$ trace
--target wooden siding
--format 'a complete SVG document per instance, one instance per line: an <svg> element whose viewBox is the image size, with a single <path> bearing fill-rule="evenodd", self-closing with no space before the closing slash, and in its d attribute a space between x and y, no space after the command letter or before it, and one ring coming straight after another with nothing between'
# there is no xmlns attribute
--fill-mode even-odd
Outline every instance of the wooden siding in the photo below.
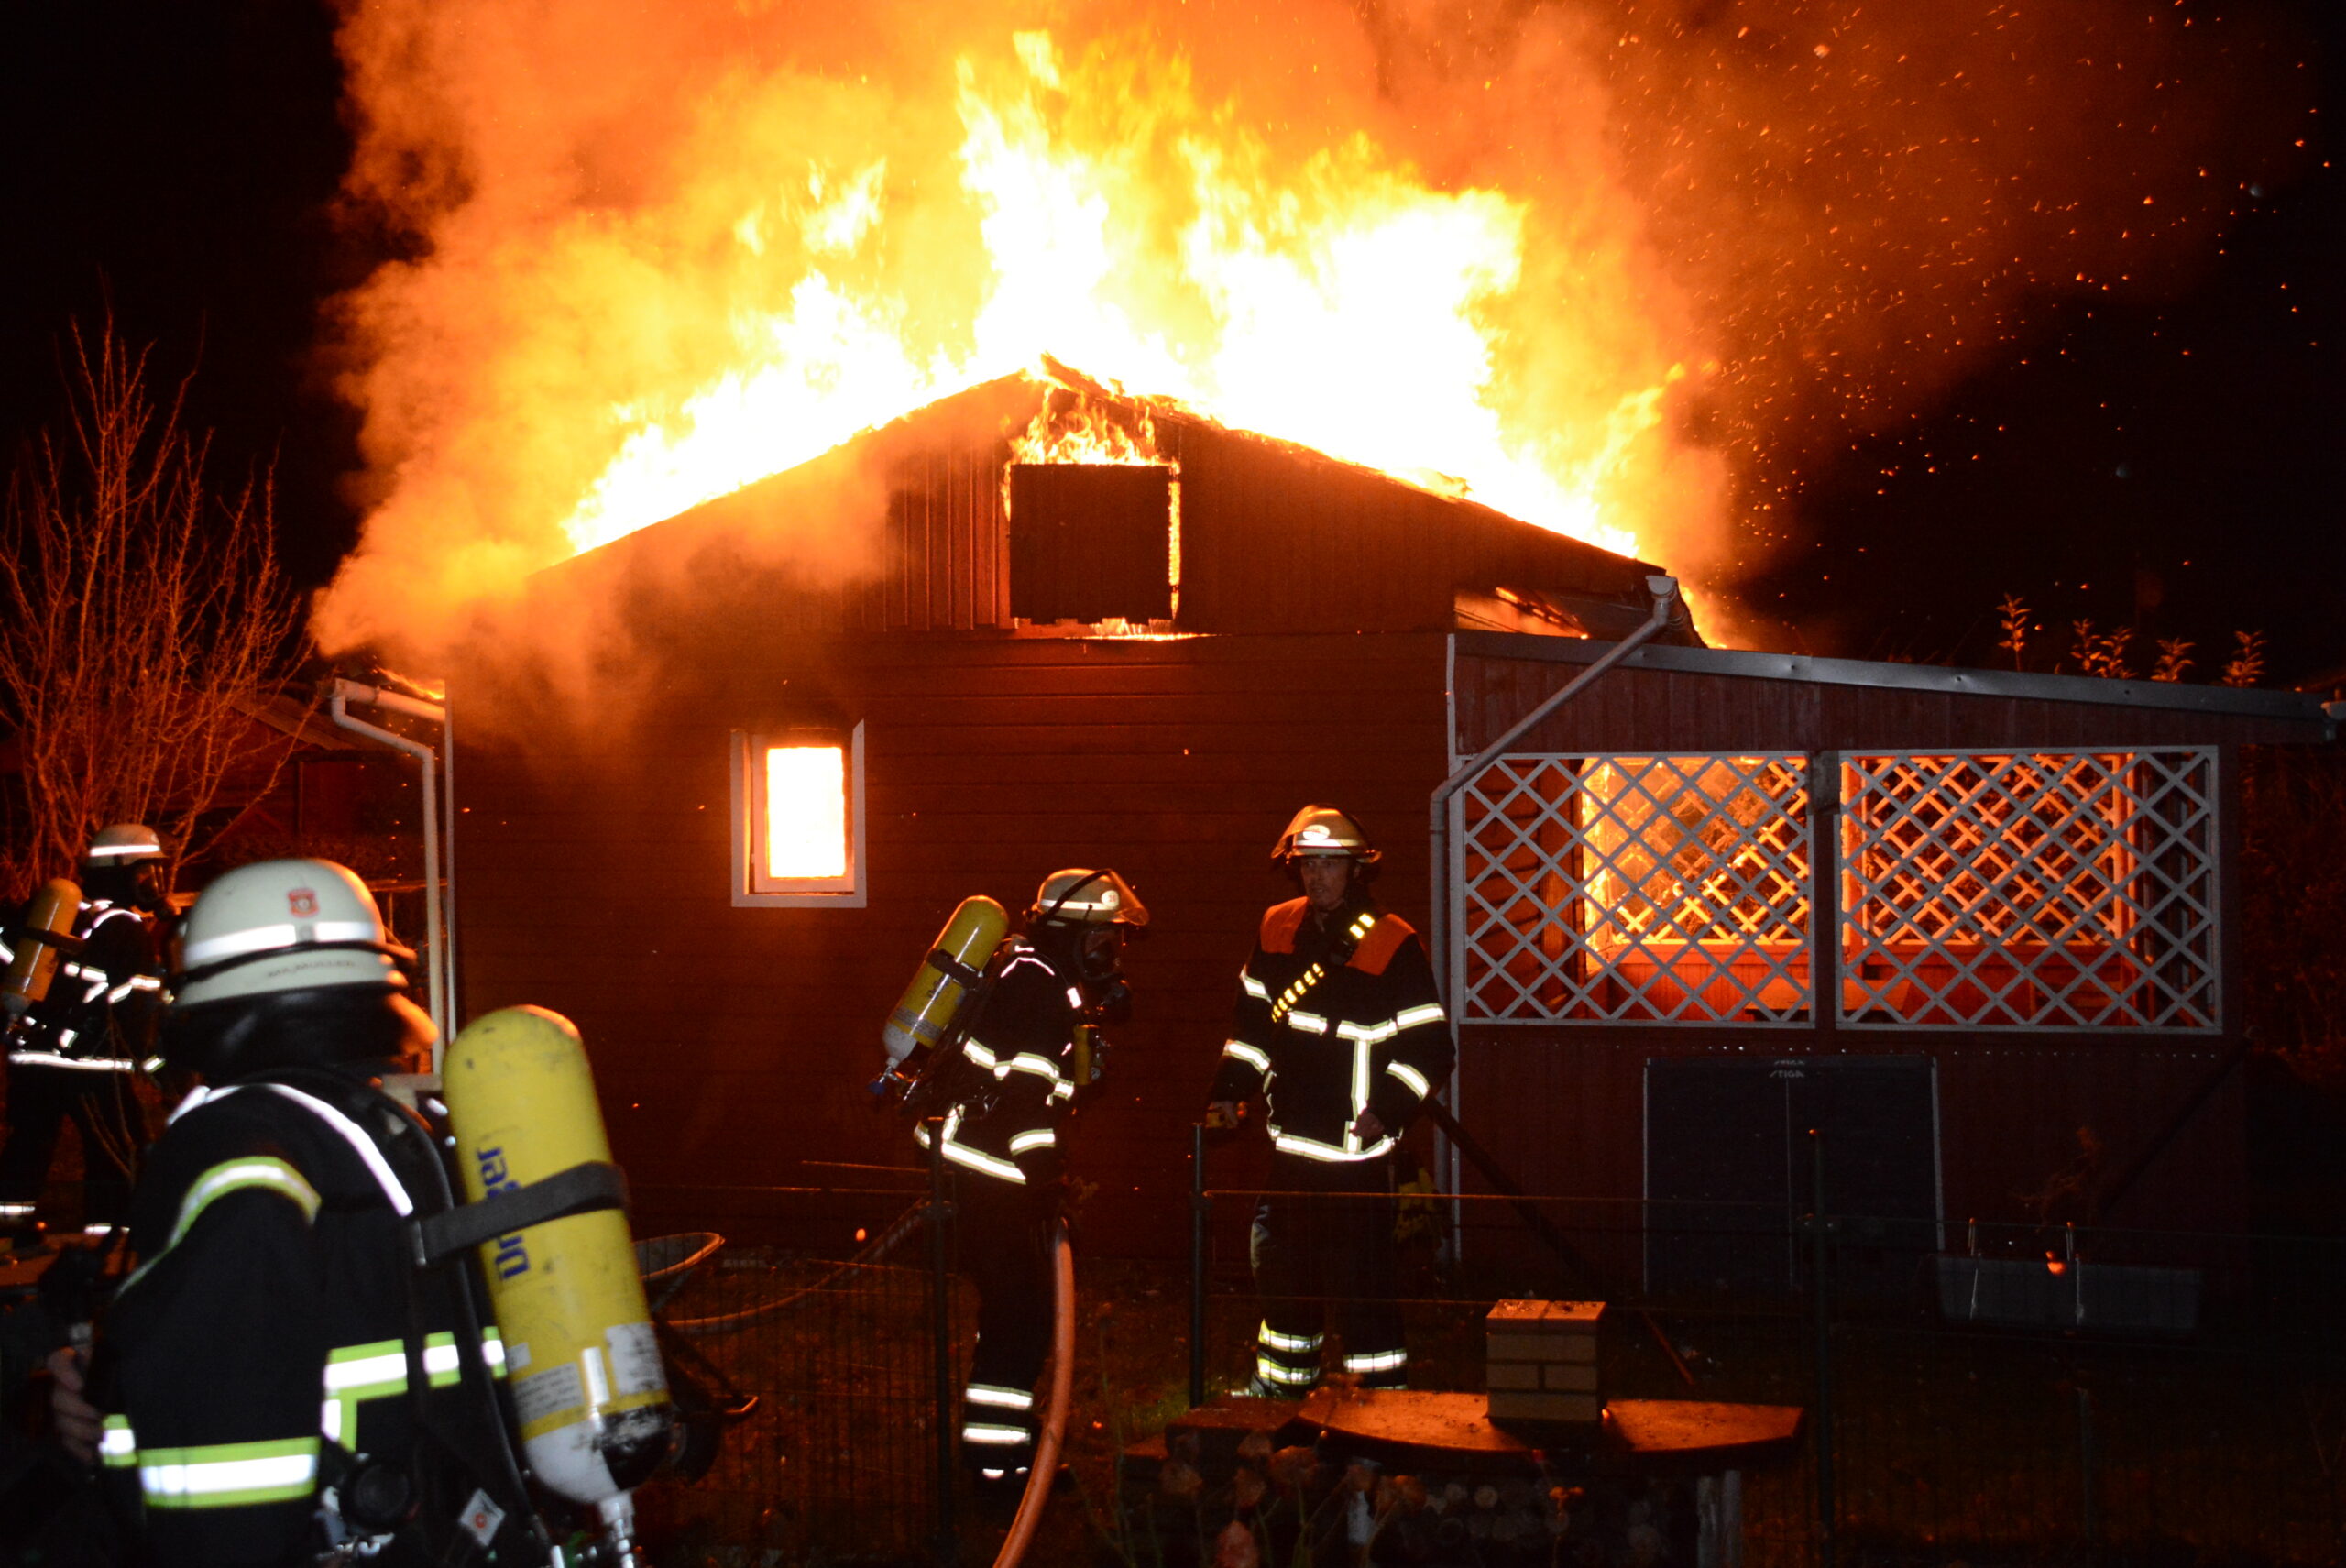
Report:
<svg viewBox="0 0 2346 1568"><path fill-rule="evenodd" d="M910 1149L904 1124L868 1107L862 1086L879 1068L878 1027L938 927L961 897L983 892L1019 910L1045 873L1064 864L1111 863L1135 882L1154 919L1126 963L1138 996L1135 1021L1114 1031L1110 1081L1080 1123L1075 1158L1118 1250L1175 1252L1182 1244L1187 1141L1225 1034L1235 977L1264 905L1293 894L1267 855L1288 815L1307 799L1340 801L1386 835L1390 904L1422 927L1425 887L1424 804L1442 772L1443 641L1434 637L1035 640L936 638L784 641L715 621L674 641L653 676L659 697L599 729L503 740L463 724L458 879L464 1014L532 1002L574 1017L592 1050L618 1152L652 1213L706 1218L712 1188L851 1179L801 1161L904 1162ZM728 893L728 734L815 710L866 723L871 903L863 910L733 908Z"/></svg>
<svg viewBox="0 0 2346 1568"><path fill-rule="evenodd" d="M1641 1196L1644 1180L1644 1071L1649 1058L1719 1054L1789 1058L1838 1051L1932 1057L1937 1061L1944 1205L1947 1222L2017 1223L2033 1218L2025 1199L2077 1157L2077 1129L2090 1126L2107 1148L2104 1180L2127 1168L2225 1059L2231 1047L2220 1040L2195 1047L2166 1041L2116 1052L2090 1042L1872 1035L1862 1047L1846 1032L1830 1046L1811 1034L1732 1030L1468 1030L1462 1049L1460 1114L1531 1191L1622 1198ZM2248 1220L2243 1079L2237 1069L2107 1219L2113 1225L2165 1230L2238 1230Z"/></svg>
<svg viewBox="0 0 2346 1568"><path fill-rule="evenodd" d="M1397 630L1446 631L1453 625L1455 594L1503 586L1610 599L1630 607L1630 623L1645 607L1643 578L1657 569L1534 527L1474 504L1418 490L1369 469L1343 464L1293 446L1208 427L1159 421L1159 430L1175 429L1182 474L1182 629L1211 632Z"/></svg>

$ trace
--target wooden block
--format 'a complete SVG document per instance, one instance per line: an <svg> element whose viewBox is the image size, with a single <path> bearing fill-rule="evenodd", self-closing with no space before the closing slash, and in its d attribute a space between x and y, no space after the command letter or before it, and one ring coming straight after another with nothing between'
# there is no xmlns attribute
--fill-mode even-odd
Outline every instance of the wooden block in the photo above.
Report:
<svg viewBox="0 0 2346 1568"><path fill-rule="evenodd" d="M1593 1392L1598 1387L1597 1368L1593 1363L1549 1363L1540 1367L1542 1388L1551 1391Z"/></svg>
<svg viewBox="0 0 2346 1568"><path fill-rule="evenodd" d="M1549 1304L1543 1301L1510 1299L1497 1301L1486 1316L1486 1330L1493 1334L1537 1331L1541 1325Z"/></svg>
<svg viewBox="0 0 2346 1568"><path fill-rule="evenodd" d="M1597 1342L1594 1335L1564 1333L1550 1334L1508 1333L1489 1335L1486 1342L1487 1358L1493 1361L1545 1362L1594 1362Z"/></svg>
<svg viewBox="0 0 2346 1568"><path fill-rule="evenodd" d="M1486 1331L1493 1334L1543 1333L1562 1332L1595 1334L1606 1307L1604 1302L1509 1300L1497 1301L1486 1316Z"/></svg>
<svg viewBox="0 0 2346 1568"><path fill-rule="evenodd" d="M1547 1310L1542 1320L1542 1326L1551 1332L1559 1330L1593 1334L1596 1332L1607 1305L1600 1301L1552 1301L1546 1304Z"/></svg>
<svg viewBox="0 0 2346 1568"><path fill-rule="evenodd" d="M1495 1361L1488 1362L1486 1368L1487 1386L1490 1389L1537 1390L1542 1387L1542 1366L1538 1363Z"/></svg>
<svg viewBox="0 0 2346 1568"><path fill-rule="evenodd" d="M1602 1420L1602 1400L1593 1393L1494 1391L1489 1398L1489 1415L1496 1422L1509 1420L1594 1423Z"/></svg>

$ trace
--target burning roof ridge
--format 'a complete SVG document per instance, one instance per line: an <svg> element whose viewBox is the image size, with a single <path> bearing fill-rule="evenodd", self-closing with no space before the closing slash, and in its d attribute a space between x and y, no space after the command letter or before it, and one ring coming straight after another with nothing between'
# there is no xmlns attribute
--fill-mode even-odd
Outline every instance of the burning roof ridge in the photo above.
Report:
<svg viewBox="0 0 2346 1568"><path fill-rule="evenodd" d="M784 484L863 443L909 439L915 426L957 405L981 407L1022 389L1046 398L1053 389L1123 408L1155 421L1251 444L1301 465L1350 472L1459 509L1469 515L1540 532L1630 565L1659 571L1652 564L1540 525L1461 493L1288 438L1233 425L1173 395L1135 390L1046 354L1032 365L949 392L902 412L883 423L861 428L822 452L588 549L547 563L528 575L530 580L626 547L714 510L764 486ZM1014 437L1017 422L1035 417L1006 409L999 417L998 438Z"/></svg>
<svg viewBox="0 0 2346 1568"><path fill-rule="evenodd" d="M1140 405L1154 418L1189 423L1228 436L1253 442L1299 460L1350 469L1446 502L1522 526L1541 526L1474 498L1464 478L1422 471L1442 481L1439 484L1356 459L1345 457L1299 441L1229 423L1173 395L1135 391L1112 379L1100 378L1045 353L1036 370L1020 373L1032 382L1054 384L1080 395ZM1651 565L1561 532L1542 529L1616 558L1642 565ZM999 378L993 385L1017 378L1014 375Z"/></svg>

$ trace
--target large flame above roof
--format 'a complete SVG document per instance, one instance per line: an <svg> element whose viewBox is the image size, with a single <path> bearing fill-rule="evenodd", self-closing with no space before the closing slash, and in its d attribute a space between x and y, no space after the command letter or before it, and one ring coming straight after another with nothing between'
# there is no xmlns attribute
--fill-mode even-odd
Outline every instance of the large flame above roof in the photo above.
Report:
<svg viewBox="0 0 2346 1568"><path fill-rule="evenodd" d="M1728 8L1578 0L1517 7L1453 0L886 0L823 7L795 0L372 1L342 8L340 43L356 143L344 205L395 254L337 304L340 388L363 415L365 535L317 619L329 645L395 630L420 641L532 571L775 473L959 389L1057 358L1135 393L1474 498L1537 523L1715 579L1782 533L1768 514L1800 461L1904 416L2013 336L2032 294L2154 289L2217 234L2253 160L2227 152L2279 92L2290 56L2251 49L2253 24L2109 0L1882 6L1859 0L1752 0ZM837 531L808 530L808 565L849 572ZM1731 453L1746 529L1727 527Z"/></svg>
<svg viewBox="0 0 2346 1568"><path fill-rule="evenodd" d="M1634 442L1654 429L1670 366L1595 397L1594 443L1509 433L1496 386L1501 323L1523 276L1524 203L1490 189L1437 190L1362 135L1278 169L1262 138L1197 101L1182 60L1102 50L1069 62L1047 32L1012 37L1016 66L981 76L971 59L957 61L959 184L982 240L985 267L965 351L915 359L894 300L846 286L837 265L888 240L888 181L883 159L831 177L816 169L784 203L743 216L740 243L756 251L778 225L807 264L785 307L739 320L740 364L642 416L564 526L573 544L586 549L706 500L939 396L1052 356L1108 372L1131 391L1170 398L1226 424L1287 438L1348 459L1465 490L1516 515L1628 554L1635 532L1605 505Z"/></svg>

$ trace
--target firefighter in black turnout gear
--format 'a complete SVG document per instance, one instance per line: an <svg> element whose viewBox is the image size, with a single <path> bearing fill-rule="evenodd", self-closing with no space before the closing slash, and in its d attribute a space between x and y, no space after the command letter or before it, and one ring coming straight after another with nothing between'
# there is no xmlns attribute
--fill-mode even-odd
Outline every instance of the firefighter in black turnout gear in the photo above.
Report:
<svg viewBox="0 0 2346 1568"><path fill-rule="evenodd" d="M1394 1205L1372 1195L1394 1190L1393 1152L1428 1092L1450 1072L1454 1053L1425 950L1410 926L1374 907L1365 883L1378 855L1354 817L1329 806L1300 810L1278 841L1272 859L1296 875L1305 894L1266 911L1255 951L1242 970L1232 1033L1209 1094L1208 1125L1233 1128L1248 1098L1262 1097L1273 1148L1269 1179L1253 1226L1252 1260L1263 1308L1252 1393L1297 1398L1319 1381L1327 1304L1332 1301L1343 1343L1343 1370L1369 1387L1404 1387L1408 1355L1398 1310Z"/></svg>
<svg viewBox="0 0 2346 1568"><path fill-rule="evenodd" d="M943 1157L954 1166L955 1234L960 1265L980 1291L978 1339L964 1398L961 1454L982 1481L1008 1484L1022 1479L1032 1464L1036 1383L1050 1345L1053 1310L1051 1238L1064 1202L1066 1159L1060 1139L1079 1083L1076 1032L1094 1021L1118 1022L1129 1010L1129 992L1117 964L1125 936L1146 926L1148 914L1133 889L1113 871L1076 868L1047 877L1026 915L1025 932L1001 944L970 1002L955 1088L942 1105ZM915 1134L924 1149L931 1145L925 1124Z"/></svg>
<svg viewBox="0 0 2346 1568"><path fill-rule="evenodd" d="M368 890L344 867L299 859L247 865L222 875L199 899L184 922L162 1051L203 1078L155 1146L132 1205L133 1269L101 1320L85 1393L103 1419L99 1476L131 1535L130 1560L198 1568L368 1559L387 1564L477 1562L495 1547L502 1563L543 1562L543 1539L508 1446L494 1384L503 1358L468 1267L417 1267L405 1222L451 1206L433 1130L382 1089L383 1077L428 1066L434 1027L408 998L404 950L389 941ZM50 1363L67 1390L84 1386L83 1369L62 1351Z"/></svg>
<svg viewBox="0 0 2346 1568"><path fill-rule="evenodd" d="M63 1124L70 1117L79 1135L84 1175L84 1224L91 1231L108 1231L126 1220L135 1167L145 1141L145 1118L136 1094L136 1078L156 1066L151 1045L161 1000L160 961L152 920L169 909L154 878L163 858L159 836L145 825L119 823L93 835L80 869L81 900L47 995L13 1023L7 1036L6 1144L0 1151L0 1224L24 1236L38 1233L36 1213ZM9 962L27 933L14 928L0 938L0 963Z"/></svg>

